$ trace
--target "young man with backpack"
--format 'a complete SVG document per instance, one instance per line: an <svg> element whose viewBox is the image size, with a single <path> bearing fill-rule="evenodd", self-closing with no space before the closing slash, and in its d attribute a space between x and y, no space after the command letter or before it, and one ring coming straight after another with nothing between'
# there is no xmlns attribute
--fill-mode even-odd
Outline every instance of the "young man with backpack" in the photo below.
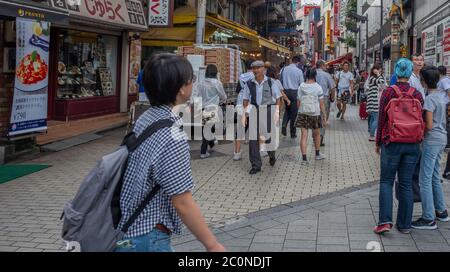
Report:
<svg viewBox="0 0 450 272"><path fill-rule="evenodd" d="M390 87L382 93L380 104L379 119L376 138L376 153L381 155L380 191L379 196L379 203L380 207L378 224L374 229L374 233L381 234L390 231L393 226L393 187L395 178L398 173L399 179L399 200L398 213L396 227L400 232L406 234L410 232L413 212L413 198L412 181L414 170L420 155L420 144L423 140L424 126L422 115L422 109L424 101L421 93L409 85L408 81L411 76L413 69L413 64L410 60L403 58L396 63L395 70L398 80L397 84Z"/></svg>
<svg viewBox="0 0 450 272"><path fill-rule="evenodd" d="M221 251L225 250L209 229L192 195L194 184L191 169L189 147L185 133L180 128L182 121L177 112L190 99L195 78L191 65L185 58L172 54L158 54L152 57L144 69L143 81L151 106L137 121L132 133L125 138L123 146L117 151L104 157L97 167L85 179L73 201L69 202L64 209L63 239L67 241L75 241L79 243L82 251L151 252L168 252L173 251L171 244L171 234L181 234L183 223L200 241L208 251Z"/></svg>
<svg viewBox="0 0 450 272"><path fill-rule="evenodd" d="M244 89L244 98L243 103L245 112L251 104L250 114L254 114L257 118L256 123L250 117L250 137L256 133L257 139L250 139L249 148L250 160L252 167L249 173L253 175L261 171L262 164L260 150L260 142L262 138L267 141L276 141L272 138L266 137L262 133L270 133L271 136L275 134L270 130L274 121L276 125L279 121L279 111L281 103L281 92L273 80L265 75L264 61L256 61L251 65L255 75L254 79L247 82ZM274 166L276 161L275 152L276 151L272 150L267 152L270 159L270 165ZM248 122L244 116L243 118L243 122ZM271 107L276 105L276 107Z"/></svg>
<svg viewBox="0 0 450 272"><path fill-rule="evenodd" d="M425 99L424 107L426 127L426 132L423 147L420 168L420 177L419 175L422 209L422 217L412 223L413 229L421 229L432 230L437 229L436 219L443 222L450 221L447 211L444 194L440 177L440 166L441 158L447 142L446 119L447 111L446 106L448 101L448 94L437 87L440 78L439 71L436 67L424 67L421 72L421 76L423 84L428 92L428 96Z"/></svg>

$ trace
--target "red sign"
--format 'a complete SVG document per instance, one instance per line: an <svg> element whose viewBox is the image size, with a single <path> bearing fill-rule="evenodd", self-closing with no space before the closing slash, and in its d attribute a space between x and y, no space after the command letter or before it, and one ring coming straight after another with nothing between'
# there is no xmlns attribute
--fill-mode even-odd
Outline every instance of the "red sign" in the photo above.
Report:
<svg viewBox="0 0 450 272"><path fill-rule="evenodd" d="M334 36L336 37L340 37L340 0L334 0Z"/></svg>
<svg viewBox="0 0 450 272"><path fill-rule="evenodd" d="M304 15L307 16L311 13L311 11L317 8L320 8L320 6L304 6Z"/></svg>
<svg viewBox="0 0 450 272"><path fill-rule="evenodd" d="M444 47L444 52L450 52L450 27L448 28L446 28L444 34L444 43L443 41Z"/></svg>

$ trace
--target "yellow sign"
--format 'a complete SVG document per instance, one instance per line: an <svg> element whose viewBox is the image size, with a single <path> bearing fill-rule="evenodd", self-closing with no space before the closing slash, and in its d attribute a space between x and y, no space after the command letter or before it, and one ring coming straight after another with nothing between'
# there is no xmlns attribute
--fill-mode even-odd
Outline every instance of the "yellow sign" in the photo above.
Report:
<svg viewBox="0 0 450 272"><path fill-rule="evenodd" d="M43 20L45 19L45 15L42 13L36 11L20 9L19 8L18 13L19 17L26 17L33 18L39 20Z"/></svg>
<svg viewBox="0 0 450 272"><path fill-rule="evenodd" d="M326 44L330 45L331 43L332 32L331 27L331 11L329 10L327 11L326 20Z"/></svg>

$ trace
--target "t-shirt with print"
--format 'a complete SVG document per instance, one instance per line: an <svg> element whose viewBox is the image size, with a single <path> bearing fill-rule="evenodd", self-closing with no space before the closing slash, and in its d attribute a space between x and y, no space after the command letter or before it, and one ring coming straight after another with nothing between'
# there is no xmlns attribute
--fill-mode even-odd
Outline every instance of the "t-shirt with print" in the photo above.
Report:
<svg viewBox="0 0 450 272"><path fill-rule="evenodd" d="M345 72L341 71L338 75L338 82L339 80L338 86L339 92L346 90L349 91L351 86L350 82L354 80L354 78L353 73L349 71L347 72Z"/></svg>
<svg viewBox="0 0 450 272"><path fill-rule="evenodd" d="M306 83L302 83L298 91L298 99L302 104L302 98L307 95L313 95L317 96L317 101L315 113L310 116L319 116L321 115L320 108L320 101L324 96L322 87L317 83L311 83L313 84ZM299 113L302 114L301 108L300 106Z"/></svg>
<svg viewBox="0 0 450 272"><path fill-rule="evenodd" d="M447 142L446 118L447 112L447 108L446 106L449 101L448 95L442 91L434 91L429 94L425 99L424 110L433 113L433 126L432 130L426 133L424 141L428 143L437 144L446 144Z"/></svg>

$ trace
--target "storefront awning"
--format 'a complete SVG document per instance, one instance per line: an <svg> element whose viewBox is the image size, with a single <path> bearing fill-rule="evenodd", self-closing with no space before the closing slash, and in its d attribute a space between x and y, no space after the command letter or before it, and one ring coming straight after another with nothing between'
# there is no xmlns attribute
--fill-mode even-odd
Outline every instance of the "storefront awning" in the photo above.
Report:
<svg viewBox="0 0 450 272"><path fill-rule="evenodd" d="M68 11L60 10L43 4L35 3L29 1L15 0L0 0L0 15L12 17L18 17L53 22L57 22L61 24L68 24Z"/></svg>
<svg viewBox="0 0 450 272"><path fill-rule="evenodd" d="M217 27L232 31L242 35L247 38L250 39L258 40L258 32L247 27L230 20L225 18L218 15L209 15L206 17L206 21L211 24L216 25Z"/></svg>
<svg viewBox="0 0 450 272"><path fill-rule="evenodd" d="M352 56L353 57L352 53L349 53L349 54L342 56L334 60L330 61L325 64L330 65L335 65L340 64L346 61L350 62L351 64L352 60Z"/></svg>
<svg viewBox="0 0 450 272"><path fill-rule="evenodd" d="M150 28L148 31L141 34L142 44L145 46L169 46L174 47L186 45L191 45L195 43L196 26L179 26L181 27L163 28ZM208 39L217 29L213 27L207 27L205 31L205 39Z"/></svg>
<svg viewBox="0 0 450 272"><path fill-rule="evenodd" d="M291 52L288 48L278 44L272 41L262 37L259 37L258 41L260 46L262 46L273 50L282 53L287 54L291 54Z"/></svg>

